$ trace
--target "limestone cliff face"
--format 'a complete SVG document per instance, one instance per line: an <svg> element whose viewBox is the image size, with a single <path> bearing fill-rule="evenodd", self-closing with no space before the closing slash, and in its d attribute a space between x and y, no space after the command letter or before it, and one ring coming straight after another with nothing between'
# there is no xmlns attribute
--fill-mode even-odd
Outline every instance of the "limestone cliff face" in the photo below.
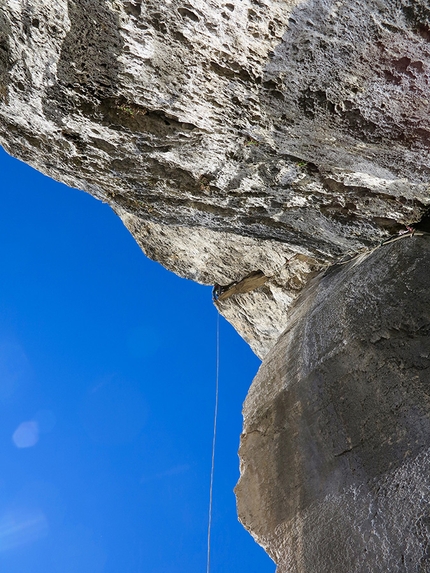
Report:
<svg viewBox="0 0 430 573"><path fill-rule="evenodd" d="M428 173L430 33L427 2L407 0L362 1L298 0L201 0L158 2L135 0L0 0L0 143L11 153L58 180L87 191L112 205L147 253L175 272L198 281L226 285L260 269L270 278L261 289L220 303L219 308L261 357L266 354L285 327L286 310L312 274L346 254L364 249L420 218L429 204Z"/></svg>
<svg viewBox="0 0 430 573"><path fill-rule="evenodd" d="M348 548L356 567L342 559L319 568L317 553L307 562L305 546L325 548L326 538L310 525L314 521L334 523L341 512L357 537L357 547L364 547L369 533L350 524L374 508L373 483L388 484L382 480L426 460L426 453L407 438L422 443L427 425L417 430L425 390L406 398L401 363L393 360L406 344L414 345L420 325L408 335L406 314L399 327L392 316L386 319L388 338L374 339L371 321L368 346L361 347L364 335L340 334L351 326L361 333L360 297L355 315L339 282L340 276L349 289L366 287L355 279L362 271L373 284L369 297L381 303L371 307L377 318L386 297L400 297L415 326L420 323L395 277L417 270L409 258L395 258L397 272L389 275L382 253L404 253L403 240L325 275L326 270L360 252L365 256L384 239L422 220L430 205L430 89L430 9L427 0L171 0L0 0L0 143L7 151L47 174L109 203L148 255L182 276L217 287L217 307L262 358L270 351L245 407L245 435L242 450L244 473L238 490L241 518L280 564L280 571L412 571L422 557L414 548L401 554L416 565L369 565ZM378 402L359 376L364 350L395 372L395 399ZM348 462L361 451L361 440L382 430L391 462L372 468L367 461ZM347 424L350 391L361 406L364 420L381 412L403 415L400 435L392 426ZM340 360L327 384L314 378L331 355ZM388 382L371 369L377 399L391 391ZM266 456L271 460L268 481L252 460ZM320 342L301 336L313 319ZM346 355L337 352L343 340L353 348L350 371ZM387 270L374 284L368 265L378 265ZM323 437L334 433L333 447L313 438L317 428ZM257 271L265 280L250 290L248 277ZM413 380L421 380L420 359L411 362ZM413 543L426 543L425 518ZM348 513L355 495L370 501ZM410 499L424 488L416 477ZM302 545L292 558L291 539ZM379 460L383 447L375 443L373 452ZM266 426L261 421L266 405L270 414ZM386 281L394 281L398 290L392 295ZM381 553L383 547L373 540L372 551ZM400 512L400 502L383 511ZM312 296L321 301L320 319ZM325 426L318 426L319 403ZM305 287L319 275L318 287ZM406 515L404 524L412 523L412 510ZM273 448L263 441L274 434ZM333 306L322 305L324 292ZM336 309L336 292L344 302ZM290 336L295 355L286 345ZM297 395L289 394L290 379ZM275 344L286 327L291 329Z"/></svg>
<svg viewBox="0 0 430 573"><path fill-rule="evenodd" d="M428 236L400 240L331 270L308 286L290 310L287 328L265 360L250 390L244 406L244 430L241 440L241 478L236 490L240 519L278 564L278 573L405 573L430 571L430 506L429 502L430 450L430 304L430 240Z"/></svg>

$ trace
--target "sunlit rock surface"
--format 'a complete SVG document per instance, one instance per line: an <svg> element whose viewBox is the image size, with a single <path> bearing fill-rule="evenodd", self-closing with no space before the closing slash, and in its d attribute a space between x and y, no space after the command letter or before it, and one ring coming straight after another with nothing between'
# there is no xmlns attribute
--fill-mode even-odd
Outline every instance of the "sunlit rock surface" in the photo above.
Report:
<svg viewBox="0 0 430 573"><path fill-rule="evenodd" d="M264 361L247 397L244 407L244 432L241 439L241 478L236 490L240 519L278 564L278 573L390 573L430 571L429 545L430 541L430 304L430 240L428 236L400 240L331 270L308 286L290 310L287 329Z"/></svg>
<svg viewBox="0 0 430 573"><path fill-rule="evenodd" d="M255 0L146 2L118 0L0 0L0 142L8 151L53 177L87 191L110 204L124 220L146 252L181 275L208 283L237 281L243 272L263 270L271 280L259 291L220 303L220 309L260 356L265 355L285 327L285 312L311 274L344 255L371 246L408 224L419 220L429 203L428 180L429 97L428 82L430 54L427 4L409 0L361 1L285 1ZM176 245L174 253L165 250L168 243Z"/></svg>
<svg viewBox="0 0 430 573"><path fill-rule="evenodd" d="M180 275L215 287L223 295L258 271L265 279L258 288L218 300L215 304L261 358L269 354L246 401L241 476L238 495L241 519L279 564L279 572L326 573L430 571L427 561L428 532L427 409L426 371L428 354L423 265L427 265L427 238L405 239L368 254L384 239L422 220L430 205L429 172L430 112L430 8L425 0L190 0L186 3L176 0L0 0L0 144L10 153L52 177L86 191L112 206L146 254ZM335 264L362 253L343 267ZM331 551L335 537L342 549Z"/></svg>

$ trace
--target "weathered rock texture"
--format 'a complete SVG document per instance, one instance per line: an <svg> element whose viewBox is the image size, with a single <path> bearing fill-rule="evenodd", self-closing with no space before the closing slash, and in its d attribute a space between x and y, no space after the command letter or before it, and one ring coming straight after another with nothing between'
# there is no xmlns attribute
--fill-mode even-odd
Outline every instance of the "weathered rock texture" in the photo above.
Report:
<svg viewBox="0 0 430 573"><path fill-rule="evenodd" d="M261 357L270 349L285 326L285 311L311 275L339 257L376 244L380 239L421 218L429 203L428 177L430 33L428 4L419 0L304 0L210 0L152 2L137 0L0 0L0 142L8 151L51 176L93 194L113 207L148 254L179 274L206 283L229 284L258 269L271 279L258 291L220 303L219 308Z"/></svg>
<svg viewBox="0 0 430 573"><path fill-rule="evenodd" d="M337 262L358 253L369 253L381 240L421 221L430 204L430 89L430 5L424 0L135 0L0 0L0 144L9 152L51 176L109 203L148 255L182 276L217 286L217 292L258 272L268 278L258 288L217 301L217 306L261 357L274 348L256 379L245 409L246 428L242 448L243 475L238 490L241 518L279 563L279 571L324 572L428 571L427 488L428 395L426 387L428 316L423 292L429 285L417 261L427 262L428 239L401 240L334 270L315 283L298 302L294 302L312 278Z"/></svg>
<svg viewBox="0 0 430 573"><path fill-rule="evenodd" d="M287 329L264 361L247 397L244 408L244 432L241 439L241 479L236 489L240 519L278 564L278 573L406 573L430 571L430 274L430 237L400 240L331 270L308 286L290 310Z"/></svg>

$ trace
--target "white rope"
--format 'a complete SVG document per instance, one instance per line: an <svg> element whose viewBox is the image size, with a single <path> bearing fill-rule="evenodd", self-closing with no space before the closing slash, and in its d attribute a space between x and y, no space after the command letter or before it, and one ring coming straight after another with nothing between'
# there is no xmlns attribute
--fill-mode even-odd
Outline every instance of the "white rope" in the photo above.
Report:
<svg viewBox="0 0 430 573"><path fill-rule="evenodd" d="M217 427L218 406L219 386L219 372L220 350L220 323L219 314L217 311L216 338L216 365L215 388L215 397L214 420L213 430L212 451L211 473L210 480L209 505L208 518L207 552L207 573L210 573L210 561L211 539L212 514L213 494L214 469L215 465L215 451Z"/></svg>

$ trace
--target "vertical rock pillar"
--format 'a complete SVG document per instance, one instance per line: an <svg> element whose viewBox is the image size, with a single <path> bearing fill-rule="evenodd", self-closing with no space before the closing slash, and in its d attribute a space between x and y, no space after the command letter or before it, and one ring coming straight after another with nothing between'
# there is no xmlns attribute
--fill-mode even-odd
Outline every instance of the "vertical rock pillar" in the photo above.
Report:
<svg viewBox="0 0 430 573"><path fill-rule="evenodd" d="M365 573L430 572L430 237L409 237L381 247L346 264L331 269L308 286L291 310L288 327L261 366L244 405L244 428L240 446L241 476L236 489L240 519L278 565L278 573Z"/></svg>

